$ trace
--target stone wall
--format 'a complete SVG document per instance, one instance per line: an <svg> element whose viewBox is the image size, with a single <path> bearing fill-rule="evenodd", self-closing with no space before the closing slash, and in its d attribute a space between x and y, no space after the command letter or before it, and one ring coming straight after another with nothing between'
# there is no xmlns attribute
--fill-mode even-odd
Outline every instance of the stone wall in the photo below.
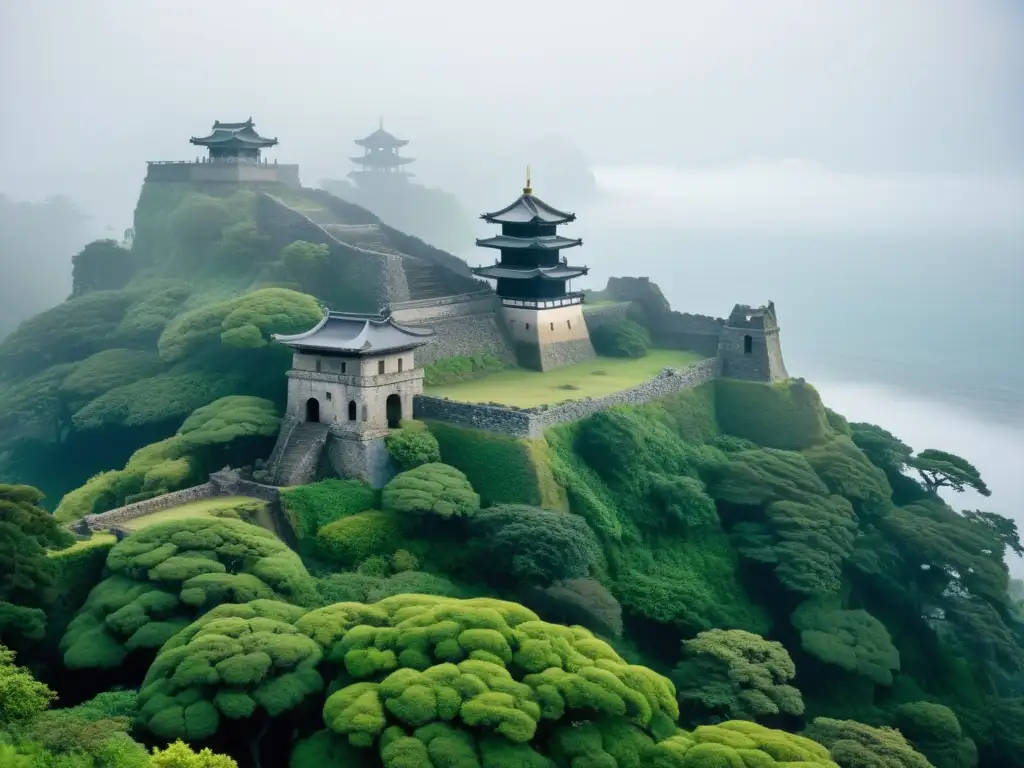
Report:
<svg viewBox="0 0 1024 768"><path fill-rule="evenodd" d="M643 323L642 311L632 302L623 301L618 303L593 306L583 305L583 312L587 327L592 332L595 328L607 325L613 325L629 320Z"/></svg>
<svg viewBox="0 0 1024 768"><path fill-rule="evenodd" d="M203 184L207 183L252 184L278 183L295 188L300 187L299 166L294 164L254 163L167 161L152 161L147 164L146 182L170 182Z"/></svg>
<svg viewBox="0 0 1024 768"><path fill-rule="evenodd" d="M102 513L85 516L84 521L91 530L105 530L116 527L120 524L130 520L187 503L219 495L212 484L208 482L200 485L141 501Z"/></svg>
<svg viewBox="0 0 1024 768"><path fill-rule="evenodd" d="M518 438L540 439L548 427L578 420L615 406L626 405L640 405L677 392L699 386L716 378L717 359L710 358L683 369L666 369L655 377L639 386L603 397L571 401L554 406L517 409L509 407L463 403L437 397L420 395L415 398L415 415L417 419L443 421L454 425L499 433Z"/></svg>
<svg viewBox="0 0 1024 768"><path fill-rule="evenodd" d="M415 351L417 364L422 365L448 357L487 354L507 364L513 364L516 360L512 345L504 332L498 315L499 307L497 298L490 290L439 299L391 304L391 315L397 322L412 326L424 326L432 329L436 335L429 344Z"/></svg>
<svg viewBox="0 0 1024 768"><path fill-rule="evenodd" d="M604 291L600 292L601 298L634 303L636 313L633 318L647 326L655 344L660 347L691 350L707 356L717 355L719 337L725 322L723 319L673 311L658 286L646 277L610 277Z"/></svg>

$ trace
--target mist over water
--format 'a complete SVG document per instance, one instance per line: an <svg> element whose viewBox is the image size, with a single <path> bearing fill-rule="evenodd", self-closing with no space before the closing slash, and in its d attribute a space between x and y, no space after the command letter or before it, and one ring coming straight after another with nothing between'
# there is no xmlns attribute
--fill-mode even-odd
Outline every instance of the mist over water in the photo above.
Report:
<svg viewBox="0 0 1024 768"><path fill-rule="evenodd" d="M960 454L977 465L994 494L989 499L956 493L949 499L955 508L982 508L1013 518L1024 529L1024 493L1018 479L1024 448L1024 318L1017 304L1024 277L1024 176L851 175L834 173L810 163L785 161L709 171L616 167L596 171L602 200L581 215L575 234L585 239L579 258L593 268L587 287L601 287L607 275L646 275L659 284L675 310L725 317L734 303L776 302L788 372L814 382L828 405L853 420L879 423L918 450L932 446ZM1024 575L1024 563L1015 559L1012 568Z"/></svg>

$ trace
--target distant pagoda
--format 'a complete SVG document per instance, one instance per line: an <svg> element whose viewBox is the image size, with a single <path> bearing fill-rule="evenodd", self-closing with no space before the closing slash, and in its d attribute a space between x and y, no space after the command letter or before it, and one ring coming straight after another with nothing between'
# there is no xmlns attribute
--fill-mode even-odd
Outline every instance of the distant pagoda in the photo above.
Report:
<svg viewBox="0 0 1024 768"><path fill-rule="evenodd" d="M582 311L583 292L571 292L568 281L588 274L588 266L571 266L559 253L564 249L580 246L583 240L564 237L557 234L557 226L575 221L575 214L559 210L534 196L528 169L526 184L520 197L506 208L480 216L484 221L501 224L502 234L476 241L477 246L500 250L500 258L493 265L476 267L472 271L476 276L496 281L496 293L501 301L503 318L517 348L517 355L524 366L546 370L594 356Z"/></svg>
<svg viewBox="0 0 1024 768"><path fill-rule="evenodd" d="M251 117L246 122L230 123L215 121L210 135L201 138L191 137L190 144L207 147L210 161L225 160L241 160L259 162L262 150L278 145L278 139L261 137L256 131Z"/></svg>
<svg viewBox="0 0 1024 768"><path fill-rule="evenodd" d="M383 128L382 117L378 129L365 138L355 140L356 144L364 148L364 156L349 158L361 168L348 173L358 181L375 181L382 178L406 180L415 174L403 170L403 166L412 163L414 159L400 156L399 149L407 145L410 141L399 139Z"/></svg>

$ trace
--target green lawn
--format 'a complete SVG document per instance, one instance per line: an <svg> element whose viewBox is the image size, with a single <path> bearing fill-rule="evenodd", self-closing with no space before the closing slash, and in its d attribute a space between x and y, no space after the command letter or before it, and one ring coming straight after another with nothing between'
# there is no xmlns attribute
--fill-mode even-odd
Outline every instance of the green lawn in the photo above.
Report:
<svg viewBox="0 0 1024 768"><path fill-rule="evenodd" d="M243 504L261 501L252 497L240 496L231 497L216 497L200 500L157 512L123 522L120 526L130 531L137 531L154 524L194 517L208 517L211 510L229 508Z"/></svg>
<svg viewBox="0 0 1024 768"><path fill-rule="evenodd" d="M543 373L520 369L510 369L490 374L482 378L427 388L426 394L448 398L458 401L477 403L493 402L522 407L527 407L589 397L601 397L636 386L653 377L667 367L682 368L702 360L700 355L688 351L654 349L641 359L599 357L585 362Z"/></svg>

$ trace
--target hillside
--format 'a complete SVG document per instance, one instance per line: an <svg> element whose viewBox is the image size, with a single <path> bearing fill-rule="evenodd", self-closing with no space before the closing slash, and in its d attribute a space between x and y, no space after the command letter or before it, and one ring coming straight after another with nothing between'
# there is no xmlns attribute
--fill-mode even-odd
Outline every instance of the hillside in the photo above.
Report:
<svg viewBox="0 0 1024 768"><path fill-rule="evenodd" d="M386 225L370 212L318 190L249 187L231 192L185 184L144 184L135 213L134 239L130 252L112 241L93 243L76 257L71 299L26 321L0 343L0 480L30 483L43 489L51 505L96 472L122 466L136 449L170 435L194 409L226 395L264 396L280 406L288 354L267 346L270 334L307 329L321 313L317 302L352 311L375 312L389 302L414 301L489 289L472 278L464 262Z"/></svg>
<svg viewBox="0 0 1024 768"><path fill-rule="evenodd" d="M967 459L932 447L915 450L878 425L846 422L802 379L765 383L718 378L641 405L616 406L524 440L437 422L405 422L386 438L386 452L401 471L380 490L354 480L327 479L274 492L273 525L256 525L272 508L255 496L188 502L130 522L116 536L72 534L61 523L196 484L224 465L257 468L279 433L289 355L269 335L305 330L322 316L321 301L352 310L479 289L458 259L388 227L366 211L319 191L252 188L228 194L167 184L142 188L131 250L109 240L90 244L74 259L73 298L25 323L0 345L0 574L0 631L0 765L48 768L271 768L1016 768L1024 762L1024 590L1010 581L1004 554L1024 551L1014 522L982 510L959 511L939 494L988 487ZM710 342L719 321L673 314L654 284L626 279L610 285L608 294L639 290L637 310L608 328L637 367L660 360L651 340ZM450 358L433 364L431 375L454 387L524 389L522 372L500 373L500 361Z"/></svg>

